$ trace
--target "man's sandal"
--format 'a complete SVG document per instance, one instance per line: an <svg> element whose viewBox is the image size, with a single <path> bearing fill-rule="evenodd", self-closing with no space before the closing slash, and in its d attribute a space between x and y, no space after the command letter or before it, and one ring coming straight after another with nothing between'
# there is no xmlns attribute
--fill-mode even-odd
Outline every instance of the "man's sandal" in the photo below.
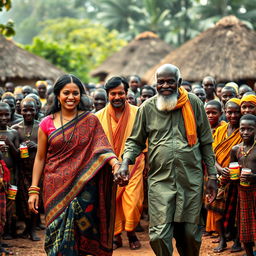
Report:
<svg viewBox="0 0 256 256"><path fill-rule="evenodd" d="M122 239L120 235L116 236L115 236L113 240L113 250L117 250L115 249L119 248L123 246L122 241Z"/></svg>
<svg viewBox="0 0 256 256"><path fill-rule="evenodd" d="M137 237L138 236L128 236L129 244L130 249L132 250L136 250L140 248L141 248L141 244Z"/></svg>

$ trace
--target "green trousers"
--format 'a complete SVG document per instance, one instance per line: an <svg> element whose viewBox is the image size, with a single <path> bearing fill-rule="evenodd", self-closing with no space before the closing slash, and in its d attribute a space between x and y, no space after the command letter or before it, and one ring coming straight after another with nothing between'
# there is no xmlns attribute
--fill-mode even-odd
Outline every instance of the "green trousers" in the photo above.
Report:
<svg viewBox="0 0 256 256"><path fill-rule="evenodd" d="M176 246L178 251L181 256L199 256L200 247L201 245L202 231L201 226L195 224L182 222L182 223L173 222L169 223L152 227L149 228L150 244L156 256L172 256L173 253L172 238L175 238L176 242Z"/></svg>

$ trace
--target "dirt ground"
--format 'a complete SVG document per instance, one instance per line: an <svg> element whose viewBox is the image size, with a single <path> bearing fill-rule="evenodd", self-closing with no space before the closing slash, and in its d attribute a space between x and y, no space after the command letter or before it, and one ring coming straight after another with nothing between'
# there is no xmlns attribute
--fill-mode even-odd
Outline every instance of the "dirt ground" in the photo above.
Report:
<svg viewBox="0 0 256 256"><path fill-rule="evenodd" d="M18 239L6 241L4 239L3 242L7 243L13 247L9 249L14 252L14 255L23 256L46 256L43 247L44 235L44 231L39 231L38 233L42 240L38 242L33 242L28 239ZM113 256L139 256L137 255L146 256L153 256L154 254L150 247L149 242L147 231L137 233L142 245L142 249L132 251L129 248L128 242L124 233L123 236L123 247L118 249L114 251ZM236 256L240 256L245 255L244 251L237 253L230 253L230 249L232 245L232 242L228 242L228 247L224 252L220 253L213 253L213 249L217 245L212 243L212 239L208 237L203 237L203 241L200 253L201 256L225 256L229 255ZM147 229L147 223L142 221L142 225L146 231ZM179 255L175 249L174 256Z"/></svg>

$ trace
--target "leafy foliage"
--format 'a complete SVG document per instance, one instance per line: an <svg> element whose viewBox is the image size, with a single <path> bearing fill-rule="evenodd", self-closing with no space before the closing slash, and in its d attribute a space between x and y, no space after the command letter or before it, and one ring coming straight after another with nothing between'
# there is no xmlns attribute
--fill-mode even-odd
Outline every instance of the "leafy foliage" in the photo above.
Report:
<svg viewBox="0 0 256 256"><path fill-rule="evenodd" d="M0 24L0 34L4 34L2 35L9 37L15 34L14 26L14 22L11 20L7 20L9 21L5 24ZM0 12L1 12L5 9L7 11L11 10L12 4L11 0L3 0L1 1L0 2Z"/></svg>
<svg viewBox="0 0 256 256"><path fill-rule="evenodd" d="M16 29L17 33L16 39L22 43L30 43L33 37L39 34L44 26L42 21L64 17L69 17L78 19L87 18L95 22L102 24L110 30L114 29L119 31L118 37L130 40L143 31L148 30L155 32L163 39L168 42L177 46L182 44L204 30L212 26L218 20L224 16L232 14L252 25L250 26L256 28L256 1L248 0L145 0L62 0L60 5L60 0L20 0L15 2L14 6L7 16L11 16L17 25Z"/></svg>
<svg viewBox="0 0 256 256"><path fill-rule="evenodd" d="M89 71L91 70L101 63L114 52L126 44L125 40L117 39L118 32L114 31L110 31L101 25L92 23L88 20L84 19L79 20L68 18L64 18L65 19L50 20L43 24L44 28L38 36L34 38L32 45L25 46L25 48L33 53L43 57L67 72L75 74L85 82L89 82Z"/></svg>

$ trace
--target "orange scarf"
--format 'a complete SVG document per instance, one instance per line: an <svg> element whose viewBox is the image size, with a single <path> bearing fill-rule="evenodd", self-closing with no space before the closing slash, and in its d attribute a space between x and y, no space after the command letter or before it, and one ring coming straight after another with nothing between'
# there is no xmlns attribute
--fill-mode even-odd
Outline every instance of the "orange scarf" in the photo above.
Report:
<svg viewBox="0 0 256 256"><path fill-rule="evenodd" d="M188 97L188 94L186 90L182 87L180 87L178 91L179 91L179 96L177 104L175 108L176 109L182 108L182 114L184 121L186 134L189 146L191 146L195 145L197 141L197 137L196 124L194 113L192 106Z"/></svg>
<svg viewBox="0 0 256 256"><path fill-rule="evenodd" d="M116 131L115 129L114 133L112 129L110 129L110 142L113 148L116 155L119 157L122 145L121 141L122 142L124 138L125 132L124 123L125 125L127 124L130 113L130 107L128 103L126 101L124 110L119 120L116 117L115 112L113 108L110 103L107 107L107 118L108 126L111 127L112 127L111 122L111 117L118 123L117 126Z"/></svg>

